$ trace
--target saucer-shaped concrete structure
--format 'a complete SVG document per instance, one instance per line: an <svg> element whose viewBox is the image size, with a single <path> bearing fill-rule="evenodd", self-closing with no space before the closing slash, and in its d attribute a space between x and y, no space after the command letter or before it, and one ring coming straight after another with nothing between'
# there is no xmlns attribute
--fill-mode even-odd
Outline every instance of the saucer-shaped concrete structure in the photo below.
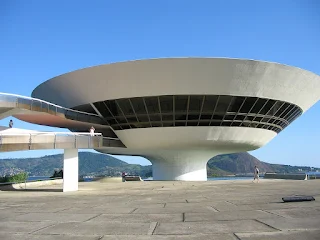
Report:
<svg viewBox="0 0 320 240"><path fill-rule="evenodd" d="M320 76L298 68L275 63L250 60L219 58L167 58L124 62L87 68L68 73L51 79L41 84L33 91L32 96L67 108L99 115L105 124L111 128L126 148L100 148L95 150L105 153L144 156L153 163L153 179L158 180L207 180L206 164L209 159L219 154L254 150L265 145L292 122L320 99ZM33 122L32 118L24 118L24 115L18 115L20 119ZM79 126L67 127L76 131L82 131ZM51 126L56 125L50 121Z"/></svg>

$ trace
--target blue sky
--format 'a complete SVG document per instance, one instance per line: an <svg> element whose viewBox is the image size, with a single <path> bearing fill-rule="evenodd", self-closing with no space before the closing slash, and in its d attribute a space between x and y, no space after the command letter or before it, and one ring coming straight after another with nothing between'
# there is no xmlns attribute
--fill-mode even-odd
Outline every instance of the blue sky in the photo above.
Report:
<svg viewBox="0 0 320 240"><path fill-rule="evenodd" d="M29 96L34 88L45 80L64 73L85 67L114 62L138 59L166 57L185 57L192 56L246 58L278 62L299 67L320 74L320 5L317 0L283 0L279 1L231 0L201 0L197 1L181 0L145 0L91 1L71 0L67 1L57 0L45 1L1 0L0 5L0 27L1 31L0 46L0 92L6 92ZM308 165L320 167L319 141L320 129L317 122L320 117L320 101L304 115L294 122L267 145L250 153L266 162L296 165ZM1 153L0 158L13 157L36 156L61 152L57 150L39 151ZM67 131L64 129L56 129L28 124L15 119L15 127L48 131ZM145 164L149 162L141 158L125 157L125 161ZM2 119L0 125L7 125L9 119Z"/></svg>

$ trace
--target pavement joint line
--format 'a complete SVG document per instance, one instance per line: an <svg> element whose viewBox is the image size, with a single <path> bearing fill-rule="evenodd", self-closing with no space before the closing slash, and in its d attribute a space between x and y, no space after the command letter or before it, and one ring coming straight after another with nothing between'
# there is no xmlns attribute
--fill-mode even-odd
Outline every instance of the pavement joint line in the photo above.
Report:
<svg viewBox="0 0 320 240"><path fill-rule="evenodd" d="M237 238L235 239L241 240L241 238L235 233L232 234Z"/></svg>
<svg viewBox="0 0 320 240"><path fill-rule="evenodd" d="M215 212L220 212L218 209L212 206L208 206L209 209Z"/></svg>
<svg viewBox="0 0 320 240"><path fill-rule="evenodd" d="M264 210L260 209L256 211L260 211L274 215L284 218L287 218L281 215L276 213L270 212L268 210Z"/></svg>
<svg viewBox="0 0 320 240"><path fill-rule="evenodd" d="M128 213L130 214L134 213L138 208L133 209L131 212Z"/></svg>
<svg viewBox="0 0 320 240"><path fill-rule="evenodd" d="M38 232L42 230L56 225L54 222L53 224L43 227L34 231L29 232L28 234L33 234Z"/></svg>
<svg viewBox="0 0 320 240"><path fill-rule="evenodd" d="M263 224L275 230L280 231L281 231L281 230L274 227L261 221L257 219L252 219L259 223Z"/></svg>
<svg viewBox="0 0 320 240"><path fill-rule="evenodd" d="M60 213L62 211L68 210L72 208L73 207L69 207L69 208L62 209L57 211L52 212L54 213Z"/></svg>
<svg viewBox="0 0 320 240"><path fill-rule="evenodd" d="M235 206L239 206L227 200L224 202L226 202Z"/></svg>
<svg viewBox="0 0 320 240"><path fill-rule="evenodd" d="M217 212L216 209L211 206L206 206L206 208L214 212Z"/></svg>
<svg viewBox="0 0 320 240"><path fill-rule="evenodd" d="M99 214L84 221L82 222L87 222L102 215L102 213Z"/></svg>
<svg viewBox="0 0 320 240"><path fill-rule="evenodd" d="M147 235L153 235L153 234L155 230L158 225L158 222L151 222L149 228Z"/></svg>

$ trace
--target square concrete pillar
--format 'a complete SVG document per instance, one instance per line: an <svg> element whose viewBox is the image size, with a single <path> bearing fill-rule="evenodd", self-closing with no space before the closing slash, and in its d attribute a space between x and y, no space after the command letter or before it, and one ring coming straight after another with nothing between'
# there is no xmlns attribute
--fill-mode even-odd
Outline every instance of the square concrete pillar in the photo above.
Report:
<svg viewBox="0 0 320 240"><path fill-rule="evenodd" d="M78 191L78 149L65 149L64 152L63 174L63 192L76 191Z"/></svg>

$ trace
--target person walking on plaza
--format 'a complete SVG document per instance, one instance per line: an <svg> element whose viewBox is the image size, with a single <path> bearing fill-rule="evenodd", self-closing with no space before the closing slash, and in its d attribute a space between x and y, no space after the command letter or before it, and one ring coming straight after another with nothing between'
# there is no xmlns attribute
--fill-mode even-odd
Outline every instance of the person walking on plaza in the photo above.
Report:
<svg viewBox="0 0 320 240"><path fill-rule="evenodd" d="M127 174L126 172L122 172L122 182L125 182L126 181L125 178Z"/></svg>
<svg viewBox="0 0 320 240"><path fill-rule="evenodd" d="M12 118L9 122L9 128L12 128L13 126L13 122Z"/></svg>
<svg viewBox="0 0 320 240"><path fill-rule="evenodd" d="M255 166L254 171L254 176L253 183L256 179L258 184L259 182L259 170L257 166Z"/></svg>

